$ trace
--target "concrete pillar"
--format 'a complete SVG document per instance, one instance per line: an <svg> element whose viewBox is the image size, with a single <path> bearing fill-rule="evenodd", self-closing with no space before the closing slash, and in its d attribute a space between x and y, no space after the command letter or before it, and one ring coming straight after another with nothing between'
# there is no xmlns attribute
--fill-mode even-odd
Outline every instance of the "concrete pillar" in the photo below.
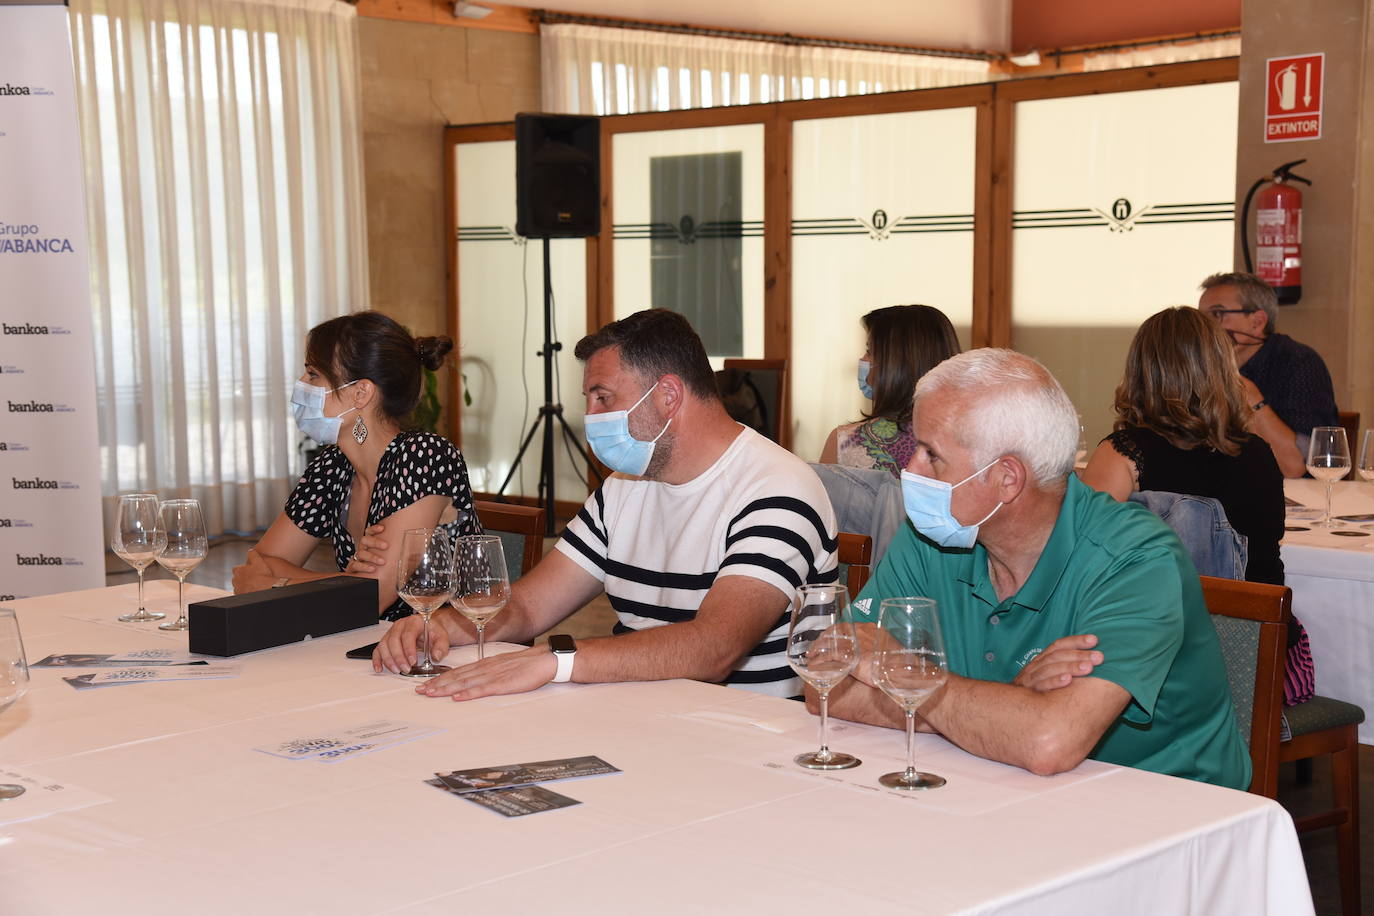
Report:
<svg viewBox="0 0 1374 916"><path fill-rule="evenodd" d="M1333 378L1337 403L1342 410L1359 410L1365 427L1374 427L1374 154L1374 45L1374 9L1364 0L1323 0L1319 3L1295 3L1290 0L1245 0L1243 5L1237 155L1237 218L1241 200L1253 181L1288 160L1309 159L1297 172L1314 181L1311 188L1303 186L1303 297L1298 305L1281 307L1277 329L1315 348L1324 358ZM1264 143L1266 59L1317 52L1326 53L1322 136L1318 140ZM1237 235L1236 269L1244 269ZM1253 207L1251 215L1251 251L1254 237Z"/></svg>

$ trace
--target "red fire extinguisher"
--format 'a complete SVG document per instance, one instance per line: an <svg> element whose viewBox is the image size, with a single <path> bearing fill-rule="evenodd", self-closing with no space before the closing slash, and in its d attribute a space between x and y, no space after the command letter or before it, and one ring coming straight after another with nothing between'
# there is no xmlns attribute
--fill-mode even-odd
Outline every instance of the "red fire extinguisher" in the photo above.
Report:
<svg viewBox="0 0 1374 916"><path fill-rule="evenodd" d="M1271 175L1257 180L1247 193L1241 215L1241 239L1247 272L1254 273L1275 289L1280 304L1296 304L1301 298L1301 260L1302 192L1292 182L1312 185L1310 181L1293 173L1292 169L1307 160L1302 159L1280 165ZM1256 250L1253 264L1248 241L1248 219L1252 197L1256 208Z"/></svg>

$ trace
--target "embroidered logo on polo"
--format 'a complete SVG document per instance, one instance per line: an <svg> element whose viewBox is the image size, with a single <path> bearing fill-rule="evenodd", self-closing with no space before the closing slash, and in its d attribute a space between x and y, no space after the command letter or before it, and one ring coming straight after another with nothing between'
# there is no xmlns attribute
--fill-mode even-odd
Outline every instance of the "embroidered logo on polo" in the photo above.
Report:
<svg viewBox="0 0 1374 916"><path fill-rule="evenodd" d="M1114 233L1132 232L1139 226L1186 223L1234 222L1234 202L1229 201L1183 204L1150 204L1138 208L1127 198L1121 196L1104 209L1100 207L1015 211L1013 215L1013 228L1020 229L1073 228L1082 227L1105 227Z"/></svg>

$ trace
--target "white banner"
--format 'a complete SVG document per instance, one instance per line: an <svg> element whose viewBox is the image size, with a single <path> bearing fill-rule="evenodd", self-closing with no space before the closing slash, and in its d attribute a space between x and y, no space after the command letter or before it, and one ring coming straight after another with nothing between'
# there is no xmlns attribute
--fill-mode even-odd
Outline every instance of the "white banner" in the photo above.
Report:
<svg viewBox="0 0 1374 916"><path fill-rule="evenodd" d="M60 4L23 6L0 5L0 601L104 585L104 563L84 183L72 67L67 8Z"/></svg>

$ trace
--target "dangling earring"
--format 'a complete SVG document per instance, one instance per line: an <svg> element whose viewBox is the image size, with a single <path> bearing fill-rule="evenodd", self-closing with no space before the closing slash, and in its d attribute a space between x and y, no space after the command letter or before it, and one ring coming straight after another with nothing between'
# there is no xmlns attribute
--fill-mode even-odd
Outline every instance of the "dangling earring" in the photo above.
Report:
<svg viewBox="0 0 1374 916"><path fill-rule="evenodd" d="M351 430L352 435L358 445L362 445L365 441L369 432L360 414L356 419Z"/></svg>

